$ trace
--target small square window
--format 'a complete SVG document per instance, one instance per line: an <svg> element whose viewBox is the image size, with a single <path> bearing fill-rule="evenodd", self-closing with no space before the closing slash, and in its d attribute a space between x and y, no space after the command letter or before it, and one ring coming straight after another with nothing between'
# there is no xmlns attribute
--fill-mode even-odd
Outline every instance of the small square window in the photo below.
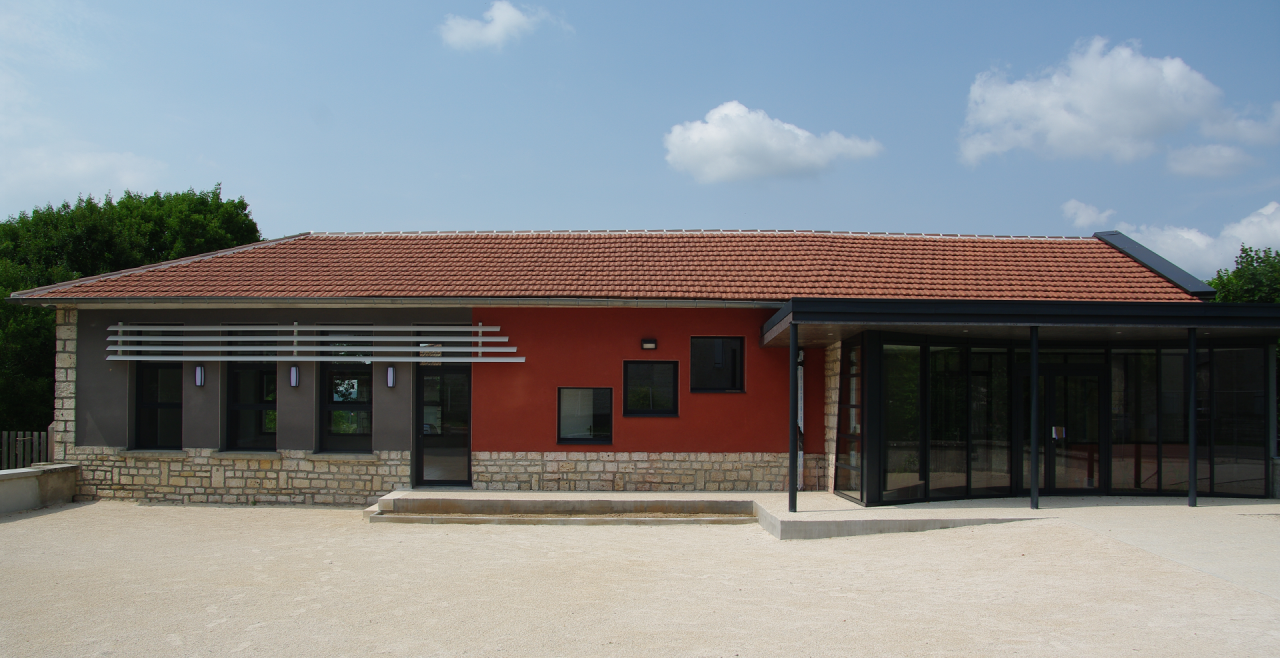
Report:
<svg viewBox="0 0 1280 658"><path fill-rule="evenodd" d="M603 444L612 443L612 388L559 388L558 429L558 443Z"/></svg>
<svg viewBox="0 0 1280 658"><path fill-rule="evenodd" d="M744 339L740 337L692 337L691 345L690 390L694 392L743 392L743 347Z"/></svg>
<svg viewBox="0 0 1280 658"><path fill-rule="evenodd" d="M678 361L626 361L624 365L624 416L678 416Z"/></svg>

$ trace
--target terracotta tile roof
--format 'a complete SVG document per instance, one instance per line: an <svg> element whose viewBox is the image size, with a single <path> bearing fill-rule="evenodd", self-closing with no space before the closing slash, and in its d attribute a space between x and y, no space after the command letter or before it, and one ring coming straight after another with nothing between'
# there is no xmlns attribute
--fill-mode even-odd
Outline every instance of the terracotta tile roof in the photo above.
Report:
<svg viewBox="0 0 1280 658"><path fill-rule="evenodd" d="M1091 300L1096 301L1197 301L1194 297L1097 238L1007 238L984 236L921 236L811 232L672 232L562 232L375 234L308 234L17 294L25 297L80 298L277 298L420 297L689 299L774 301L797 297Z"/></svg>

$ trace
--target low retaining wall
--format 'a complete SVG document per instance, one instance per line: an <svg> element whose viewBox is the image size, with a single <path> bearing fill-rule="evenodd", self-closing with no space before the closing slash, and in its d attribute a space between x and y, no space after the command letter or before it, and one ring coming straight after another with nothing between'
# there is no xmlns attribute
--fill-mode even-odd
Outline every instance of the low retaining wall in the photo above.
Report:
<svg viewBox="0 0 1280 658"><path fill-rule="evenodd" d="M787 480L788 453L683 453L595 452L474 452L472 456L473 488L484 490L605 491L784 491ZM826 455L805 455L804 486L809 490L825 490L827 486Z"/></svg>
<svg viewBox="0 0 1280 658"><path fill-rule="evenodd" d="M72 464L35 464L26 468L0 470L0 514L40 508L52 505L72 502L76 488L77 466Z"/></svg>
<svg viewBox="0 0 1280 658"><path fill-rule="evenodd" d="M195 449L156 451L134 451L103 447L70 447L65 450L67 459L81 465L81 476L76 494L78 499L110 499L186 503L267 503L369 505L388 492L410 487L410 453L406 451L381 451L371 454L334 454L287 450L261 453L221 452L210 449Z"/></svg>

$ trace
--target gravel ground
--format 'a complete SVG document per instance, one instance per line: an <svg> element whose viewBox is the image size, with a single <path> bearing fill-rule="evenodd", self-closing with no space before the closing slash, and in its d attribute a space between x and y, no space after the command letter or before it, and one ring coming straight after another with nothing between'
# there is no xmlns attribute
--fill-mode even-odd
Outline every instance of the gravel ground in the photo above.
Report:
<svg viewBox="0 0 1280 658"><path fill-rule="evenodd" d="M756 526L487 526L367 524L357 510L291 507L144 506L102 502L0 517L0 654L16 656L368 656L509 655L586 656L969 655L1280 656L1279 524L1275 506L1225 507L1192 513L1140 506L1073 509L1059 517L946 530L805 541L778 541Z"/></svg>

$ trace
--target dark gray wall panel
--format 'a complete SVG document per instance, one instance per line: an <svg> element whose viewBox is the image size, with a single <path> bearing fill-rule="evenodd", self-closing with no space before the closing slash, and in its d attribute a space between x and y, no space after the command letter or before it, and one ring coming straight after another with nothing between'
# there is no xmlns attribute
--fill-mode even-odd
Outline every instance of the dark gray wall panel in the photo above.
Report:
<svg viewBox="0 0 1280 658"><path fill-rule="evenodd" d="M407 451L412 449L413 427L413 363L391 363L373 362L374 385L373 390L373 450L378 451ZM396 367L396 379L394 388L387 388L387 369L390 365Z"/></svg>
<svg viewBox="0 0 1280 658"><path fill-rule="evenodd" d="M276 441L278 450L315 450L317 442L317 418L316 363L297 363L279 362L277 374L277 432ZM299 370L299 385L295 387L290 386L290 369L295 364Z"/></svg>
<svg viewBox="0 0 1280 658"><path fill-rule="evenodd" d="M115 321L111 312L81 311L78 318L76 384L76 445L128 447L130 437L129 391L131 387L129 362L106 362L107 326Z"/></svg>
<svg viewBox="0 0 1280 658"><path fill-rule="evenodd" d="M183 366L183 399L182 444L184 448L207 448L218 449L222 447L221 429L224 423L221 411L221 400L225 393L222 389L221 364L217 362L199 364L188 362ZM204 386L195 386L195 369L196 365L205 365L206 382Z"/></svg>

